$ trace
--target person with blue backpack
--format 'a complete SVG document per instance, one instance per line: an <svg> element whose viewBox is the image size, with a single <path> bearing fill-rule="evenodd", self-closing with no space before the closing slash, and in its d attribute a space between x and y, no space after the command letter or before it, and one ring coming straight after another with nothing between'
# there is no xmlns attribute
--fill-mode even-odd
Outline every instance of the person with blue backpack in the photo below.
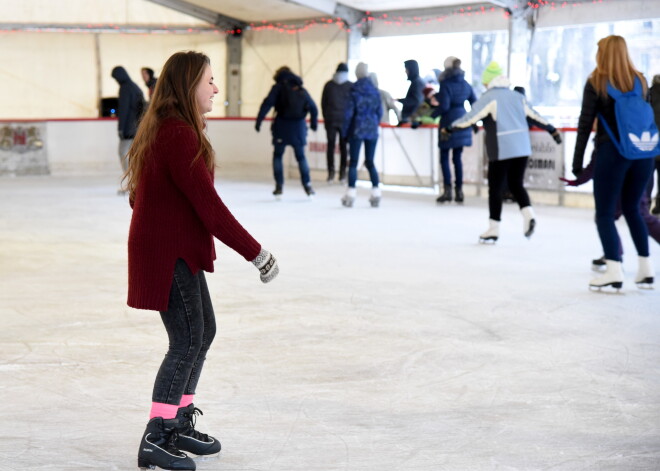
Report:
<svg viewBox="0 0 660 471"><path fill-rule="evenodd" d="M597 228L605 256L606 270L602 275L590 280L590 288L612 287L618 290L623 284L619 237L615 224L615 211L619 200L638 255L638 270L634 281L641 287L648 287L654 283L654 270L649 255L648 232L639 208L639 204L652 174L655 156L658 152L658 132L651 107L646 100L648 90L646 79L634 66L630 58L625 40L622 36L612 35L599 40L596 58L596 66L587 81L584 90L572 167L574 176L579 177L583 172L584 153L596 119L598 123L595 140L596 157L593 178Z"/></svg>
<svg viewBox="0 0 660 471"><path fill-rule="evenodd" d="M276 114L271 127L272 143L274 147L273 158L273 172L276 185L273 195L277 198L282 196L284 181L283 156L287 144L293 147L295 157L298 163L302 186L308 196L312 197L315 193L311 185L310 173L304 150L306 145L307 127L305 119L308 112L310 116L310 127L313 131L317 131L318 111L316 105L303 85L302 79L293 73L289 67L283 66L276 71L274 77L275 83L262 103L255 124L255 130L259 132L263 121L270 109L274 107Z"/></svg>

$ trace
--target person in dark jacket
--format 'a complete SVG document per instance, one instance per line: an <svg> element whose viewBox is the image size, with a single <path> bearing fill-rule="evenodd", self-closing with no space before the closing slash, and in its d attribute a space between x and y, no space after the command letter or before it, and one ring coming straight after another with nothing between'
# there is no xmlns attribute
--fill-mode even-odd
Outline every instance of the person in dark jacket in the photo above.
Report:
<svg viewBox="0 0 660 471"><path fill-rule="evenodd" d="M348 138L350 153L350 157L347 192L341 200L342 204L347 207L352 207L356 197L357 168L359 159L361 146L364 141L365 147L365 166L369 172L372 185L370 203L372 207L378 207L381 199L381 191L379 187L379 177L374 162L375 151L379 133L379 125L383 111L380 94L378 90L368 76L368 65L361 62L356 66L356 76L358 80L353 84L346 109L342 134Z"/></svg>
<svg viewBox="0 0 660 471"><path fill-rule="evenodd" d="M307 195L312 197L315 193L311 185L309 169L304 150L306 144L307 128L305 118L306 114L310 113L310 128L315 132L317 128L318 111L314 102L308 93L303 87L303 82L301 78L291 72L290 67L282 66L276 72L274 76L275 83L261 105L255 124L255 128L258 133L262 123L270 109L274 107L276 114L271 127L272 141L274 147L273 160L273 169L276 186L273 193L277 198L283 193L284 175L282 158L286 146L289 145L293 147L296 160L297 160L303 187Z"/></svg>
<svg viewBox="0 0 660 471"><path fill-rule="evenodd" d="M119 154L120 162L123 170L125 173L128 167L127 155L137 131L138 122L144 109L144 97L142 92L138 85L133 82L124 68L119 65L112 69L111 76L120 84L117 111L118 120Z"/></svg>
<svg viewBox="0 0 660 471"><path fill-rule="evenodd" d="M411 117L416 111L423 100L423 90L425 86L424 80L420 77L418 61L414 60L408 60L404 62L407 78L411 82L405 98L397 100L402 103L403 107L401 111L401 119L399 125L409 122Z"/></svg>
<svg viewBox="0 0 660 471"><path fill-rule="evenodd" d="M148 89L148 95L149 99L151 99L156 86L157 78L155 77L153 69L144 66L141 70L142 77L146 86Z"/></svg>
<svg viewBox="0 0 660 471"><path fill-rule="evenodd" d="M523 218L523 234L529 238L533 234L536 226L535 216L529 196L523 185L524 175L531 149L531 144L526 117L531 117L540 123L547 124L546 120L530 107L522 95L510 89L510 83L497 62L491 62L483 72L481 80L488 89L472 106L471 111L451 123L448 127L440 129L441 139L446 141L455 130L469 128L481 119L484 123L486 151L488 156L489 212L489 229L480 235L480 242L494 242L498 240L502 206L502 189L506 178L520 208ZM554 139L559 143L561 139L558 132Z"/></svg>
<svg viewBox="0 0 660 471"><path fill-rule="evenodd" d="M340 165L339 172L339 178L340 182L344 182L346 178L346 170L348 153L346 140L341 134L346 105L352 84L348 79L348 66L344 63L340 63L337 68L333 78L325 84L322 94L321 106L327 138L327 163L328 175L327 180L330 184L335 179L335 166L334 162L335 144L337 137L339 137Z"/></svg>
<svg viewBox="0 0 660 471"><path fill-rule="evenodd" d="M654 76L653 79L652 84L649 90L650 102L653 108L656 125L660 130L660 74ZM651 211L655 215L660 215L660 155L655 158L655 171L657 174L657 180L655 204ZM652 191L653 182L651 178L650 186Z"/></svg>
<svg viewBox="0 0 660 471"><path fill-rule="evenodd" d="M595 141L596 156L593 179L597 229L606 259L606 272L590 281L589 288L600 288L610 286L616 289L622 288L623 274L619 249L620 240L615 223L616 202L621 201L621 208L638 254L638 270L634 282L645 287L653 283L654 271L649 255L648 232L639 208L639 204L653 171L654 162L653 158L630 160L621 155L603 126L597 125ZM614 100L608 95L607 88L608 83L618 90L625 93L632 90L636 81L640 81L645 97L647 92L647 83L642 73L635 69L629 55L625 39L620 36L612 35L599 40L596 58L596 67L585 84L572 166L574 175L578 178L583 171L584 153L596 119L605 121L617 137L618 129Z"/></svg>
<svg viewBox="0 0 660 471"><path fill-rule="evenodd" d="M439 129L449 125L455 120L466 114L465 105L466 100L471 106L477 99L471 86L464 78L465 72L460 68L461 60L451 55L444 61L444 70L439 76L440 91L434 96L438 105L431 114L433 118L440 116ZM452 151L452 158L455 175L455 201L461 203L464 199L462 188L463 181L462 174L462 155L463 147L472 146L472 127L453 132L447 141L439 140L440 156L440 164L442 169L444 192L435 200L439 203L452 202L451 175L449 161L449 152Z"/></svg>

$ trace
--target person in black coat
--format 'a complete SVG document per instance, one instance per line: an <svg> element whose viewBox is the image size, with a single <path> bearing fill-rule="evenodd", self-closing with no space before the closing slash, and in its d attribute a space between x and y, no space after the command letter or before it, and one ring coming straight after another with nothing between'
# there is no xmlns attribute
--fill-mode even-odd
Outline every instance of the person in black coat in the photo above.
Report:
<svg viewBox="0 0 660 471"><path fill-rule="evenodd" d="M425 86L424 80L420 77L418 61L414 60L408 60L404 62L406 72L408 79L411 83L405 98L399 99L403 106L401 113L402 117L399 125L409 122L411 116L417 109L424 99L423 94L423 90Z"/></svg>
<svg viewBox="0 0 660 471"><path fill-rule="evenodd" d="M306 144L307 128L305 116L310 113L310 128L315 132L317 128L318 109L307 91L303 87L303 82L300 77L292 73L289 67L283 66L276 71L274 77L275 83L261 105L255 124L255 129L259 133L262 122L271 108L275 108L276 114L271 127L272 143L274 147L273 160L273 169L276 187L273 193L278 198L282 193L284 179L283 164L282 159L285 148L288 144L293 147L295 156L298 163L302 185L308 196L316 194L311 185L309 168L304 151Z"/></svg>
<svg viewBox="0 0 660 471"><path fill-rule="evenodd" d="M656 125L660 130L660 74L654 76L653 79L652 84L649 90L650 101L654 111L654 116ZM655 200L655 204L651 212L655 215L660 215L660 155L655 158L655 170L657 174L657 183L658 181ZM652 191L653 181L653 177L650 182L651 189L648 191Z"/></svg>
<svg viewBox="0 0 660 471"><path fill-rule="evenodd" d="M465 72L460 68L461 60L451 55L444 62L445 69L439 76L440 91L433 97L437 105L432 114L433 119L440 116L439 129L448 126L454 121L466 114L465 105L466 100L471 106L477 99L471 86L464 78ZM453 154L452 158L455 172L455 201L461 204L464 200L462 189L463 178L462 167L462 152L464 147L472 146L472 127L453 132L447 141L439 139L440 161L443 177L444 193L435 200L439 203L452 202L451 175L449 161L449 155L450 149Z"/></svg>
<svg viewBox="0 0 660 471"><path fill-rule="evenodd" d="M144 110L144 96L138 85L132 81L124 68L119 65L112 69L111 76L120 84L117 110L118 122L119 150L119 156L123 171L126 172L128 165L126 157L137 131L138 122Z"/></svg>
<svg viewBox="0 0 660 471"><path fill-rule="evenodd" d="M347 159L348 155L347 144L347 139L341 136L341 131L344 120L345 109L352 84L348 79L348 66L344 63L340 63L337 68L333 78L325 84L322 94L321 107L324 120L327 138L327 163L328 175L327 180L329 184L334 180L335 174L334 156L335 150L335 141L339 136L340 165L339 174L339 182L343 182L346 178Z"/></svg>

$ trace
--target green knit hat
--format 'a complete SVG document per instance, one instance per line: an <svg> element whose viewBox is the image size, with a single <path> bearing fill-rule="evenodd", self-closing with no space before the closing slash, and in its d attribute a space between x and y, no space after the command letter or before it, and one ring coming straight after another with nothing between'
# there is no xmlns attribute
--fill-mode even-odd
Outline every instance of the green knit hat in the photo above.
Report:
<svg viewBox="0 0 660 471"><path fill-rule="evenodd" d="M501 66L497 62L493 61L487 66L482 75L481 80L483 84L488 85L494 78L502 75L503 73Z"/></svg>

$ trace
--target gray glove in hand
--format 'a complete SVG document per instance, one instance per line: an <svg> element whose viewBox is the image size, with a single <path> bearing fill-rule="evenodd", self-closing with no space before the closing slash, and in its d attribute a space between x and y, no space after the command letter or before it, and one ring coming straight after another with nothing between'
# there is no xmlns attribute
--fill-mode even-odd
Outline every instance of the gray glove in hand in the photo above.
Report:
<svg viewBox="0 0 660 471"><path fill-rule="evenodd" d="M260 278L263 283L267 283L273 280L279 273L279 267L275 258L271 253L264 249L262 249L259 254L252 262L260 271Z"/></svg>

